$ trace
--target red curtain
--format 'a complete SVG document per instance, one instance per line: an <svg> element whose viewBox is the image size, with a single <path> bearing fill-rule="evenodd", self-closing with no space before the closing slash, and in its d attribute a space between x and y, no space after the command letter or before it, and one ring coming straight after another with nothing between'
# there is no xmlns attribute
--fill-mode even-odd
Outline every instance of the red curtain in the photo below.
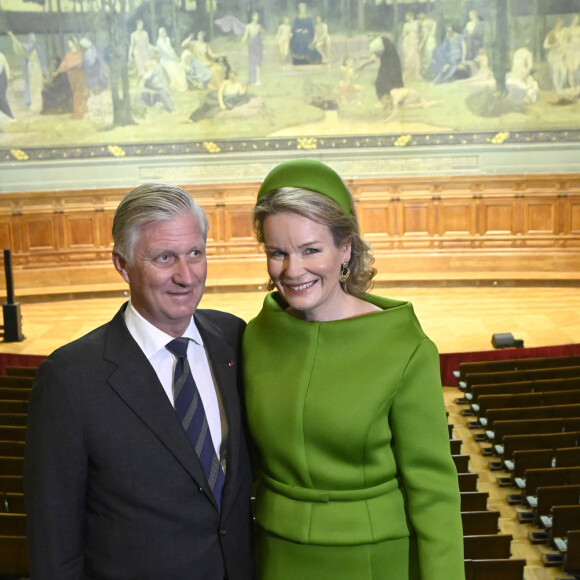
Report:
<svg viewBox="0 0 580 580"><path fill-rule="evenodd" d="M441 372L442 382L444 386L458 386L457 378L453 375L453 371L457 371L461 362L471 362L514 359L534 358L538 357L559 356L580 355L580 344L563 345L542 347L524 348L510 348L486 351L466 352L440 354Z"/></svg>
<svg viewBox="0 0 580 580"><path fill-rule="evenodd" d="M8 353L0 353L0 375L6 375L6 368L10 366L19 367L38 367L41 361L45 359L45 356L33 355L12 354Z"/></svg>

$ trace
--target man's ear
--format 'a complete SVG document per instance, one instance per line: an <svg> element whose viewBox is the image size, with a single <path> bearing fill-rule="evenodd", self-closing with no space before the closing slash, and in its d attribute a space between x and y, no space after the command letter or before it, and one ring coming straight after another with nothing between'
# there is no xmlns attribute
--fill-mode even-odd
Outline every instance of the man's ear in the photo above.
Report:
<svg viewBox="0 0 580 580"><path fill-rule="evenodd" d="M113 263L115 268L120 274L123 278L127 284L130 284L129 274L127 268L127 263L126 259L116 252L113 252L112 257Z"/></svg>

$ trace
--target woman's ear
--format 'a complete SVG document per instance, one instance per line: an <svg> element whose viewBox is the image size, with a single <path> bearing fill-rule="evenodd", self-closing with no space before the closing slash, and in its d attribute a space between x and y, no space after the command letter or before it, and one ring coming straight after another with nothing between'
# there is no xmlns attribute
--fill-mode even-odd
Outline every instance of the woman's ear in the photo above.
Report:
<svg viewBox="0 0 580 580"><path fill-rule="evenodd" d="M344 258L343 263L345 262L349 262L351 258L352 252L352 240L348 239L350 240L345 244L344 251Z"/></svg>

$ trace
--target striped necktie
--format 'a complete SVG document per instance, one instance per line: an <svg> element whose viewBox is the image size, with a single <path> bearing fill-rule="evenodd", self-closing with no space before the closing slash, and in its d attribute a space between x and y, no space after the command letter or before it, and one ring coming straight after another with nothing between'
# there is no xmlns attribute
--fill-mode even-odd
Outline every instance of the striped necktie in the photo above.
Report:
<svg viewBox="0 0 580 580"><path fill-rule="evenodd" d="M210 487L219 506L221 506L221 498L225 480L225 475L216 454L202 401L189 366L187 355L188 338L182 337L170 341L165 347L176 357L173 385L173 391L175 410L201 462Z"/></svg>

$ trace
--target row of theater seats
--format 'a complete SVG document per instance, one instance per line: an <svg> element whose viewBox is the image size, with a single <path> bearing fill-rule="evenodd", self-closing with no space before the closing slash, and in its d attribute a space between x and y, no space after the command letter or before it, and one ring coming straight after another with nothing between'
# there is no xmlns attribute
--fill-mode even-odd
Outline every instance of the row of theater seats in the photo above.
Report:
<svg viewBox="0 0 580 580"><path fill-rule="evenodd" d="M498 486L513 487L513 493L508 494L508 502L518 510L518 519L521 524L532 524L532 530L527 534L531 543L545 543L546 549L542 558L545 566L559 567L573 578L580 578L580 356L566 356L465 363L461 364L457 374L462 395L456 402L467 406L462 413L470 418L469 426L476 430L473 437L482 444L482 454L490 457L489 469L504 472L497 478Z"/></svg>
<svg viewBox="0 0 580 580"><path fill-rule="evenodd" d="M458 474L461 497L461 513L463 526L466 580L522 580L525 560L511 558L511 543L513 539L513 535L500 533L499 524L500 511L490 510L488 506L489 492L478 491L478 474L470 470L470 455L461 453L462 440L453 437L453 425L449 425L451 452Z"/></svg>
<svg viewBox="0 0 580 580"><path fill-rule="evenodd" d="M24 453L28 398L30 394L36 369L23 367L9 367L6 372L6 376L0 376L0 580L26 577L29 571L26 544L24 492L23 487Z"/></svg>

